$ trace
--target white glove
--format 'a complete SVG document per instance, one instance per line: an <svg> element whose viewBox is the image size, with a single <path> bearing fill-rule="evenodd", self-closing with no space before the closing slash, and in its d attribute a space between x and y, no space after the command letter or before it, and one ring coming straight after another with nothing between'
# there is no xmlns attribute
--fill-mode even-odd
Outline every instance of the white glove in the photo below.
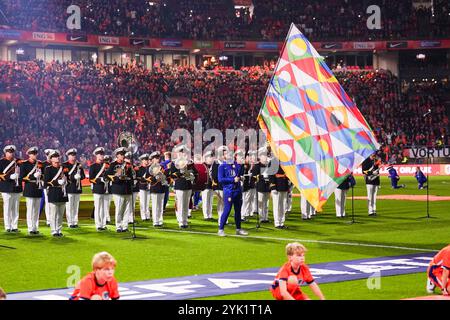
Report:
<svg viewBox="0 0 450 320"><path fill-rule="evenodd" d="M35 172L37 173L34 173L34 177L38 179L39 178L43 175L39 172Z"/></svg>
<svg viewBox="0 0 450 320"><path fill-rule="evenodd" d="M74 175L74 179L79 180L81 179L81 175L77 173L77 174Z"/></svg>
<svg viewBox="0 0 450 320"><path fill-rule="evenodd" d="M58 182L59 185L64 185L65 181L64 179L59 179Z"/></svg>
<svg viewBox="0 0 450 320"><path fill-rule="evenodd" d="M16 173L14 173L10 175L10 179L12 180L16 180L18 176Z"/></svg>

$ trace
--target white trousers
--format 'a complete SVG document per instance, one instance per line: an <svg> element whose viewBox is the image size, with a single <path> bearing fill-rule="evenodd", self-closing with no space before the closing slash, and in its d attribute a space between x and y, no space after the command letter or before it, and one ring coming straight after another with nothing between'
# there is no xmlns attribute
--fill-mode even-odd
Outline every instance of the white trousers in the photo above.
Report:
<svg viewBox="0 0 450 320"><path fill-rule="evenodd" d="M66 207L66 216L68 225L77 225L78 223L78 217L80 198L81 194L68 194L68 202L65 203Z"/></svg>
<svg viewBox="0 0 450 320"><path fill-rule="evenodd" d="M288 192L286 191L272 191L271 194L272 194L273 208L274 223L275 227L282 226L283 226L285 221L286 205L286 200Z"/></svg>
<svg viewBox="0 0 450 320"><path fill-rule="evenodd" d="M287 192L286 203L286 212L291 212L292 210L292 199L293 191L291 190Z"/></svg>
<svg viewBox="0 0 450 320"><path fill-rule="evenodd" d="M206 189L201 193L202 199L202 208L204 219L207 219L212 218L213 200L213 190L211 189Z"/></svg>
<svg viewBox="0 0 450 320"><path fill-rule="evenodd" d="M40 206L41 198L36 198L26 197L26 213L28 232L37 231L38 231L39 223L39 210Z"/></svg>
<svg viewBox="0 0 450 320"><path fill-rule="evenodd" d="M223 190L216 190L215 192L217 197L217 203L218 221L218 225L220 226L221 217L223 213L224 209L224 202L223 195L224 197ZM217 195L218 193L219 195L218 197Z"/></svg>
<svg viewBox="0 0 450 320"><path fill-rule="evenodd" d="M315 210L313 206L307 201L305 197L301 197L301 210L302 218L304 219L308 219L315 215Z"/></svg>
<svg viewBox="0 0 450 320"><path fill-rule="evenodd" d="M246 217L253 216L253 215L257 210L257 205L256 190L257 189L253 188L247 191L243 192L243 198L242 213L242 217Z"/></svg>
<svg viewBox="0 0 450 320"><path fill-rule="evenodd" d="M258 192L258 210L260 218L260 221L268 220L268 213L269 205L270 193L268 192Z"/></svg>
<svg viewBox="0 0 450 320"><path fill-rule="evenodd" d="M368 212L369 214L376 213L376 198L379 187L380 186L366 184L368 200Z"/></svg>
<svg viewBox="0 0 450 320"><path fill-rule="evenodd" d="M93 193L94 199L94 214L95 224L96 228L104 228L106 227L107 217L107 213L109 214L109 211L107 212L107 207L109 209L109 195L101 194L97 194Z"/></svg>
<svg viewBox="0 0 450 320"><path fill-rule="evenodd" d="M18 229L19 209L20 198L21 194L19 193L1 193L3 200L3 213L5 230Z"/></svg>
<svg viewBox="0 0 450 320"><path fill-rule="evenodd" d="M134 216L135 212L134 212L136 205L137 199L139 195L139 192L133 192L133 193L132 197L130 194L130 201L127 205L126 210L127 218L128 222L134 222Z"/></svg>
<svg viewBox="0 0 450 320"><path fill-rule="evenodd" d="M110 209L112 198L112 194L105 194L105 201L106 205L105 209L106 213L106 221L109 222L111 221L110 213Z"/></svg>
<svg viewBox="0 0 450 320"><path fill-rule="evenodd" d="M163 223L163 214L164 198L165 194L163 193L151 193L152 211L153 225L162 225Z"/></svg>
<svg viewBox="0 0 450 320"><path fill-rule="evenodd" d="M44 200L45 198L44 210L46 218L46 224L49 225L50 225L50 212L48 198L48 191L46 188L42 191L44 191Z"/></svg>
<svg viewBox="0 0 450 320"><path fill-rule="evenodd" d="M114 203L115 207L115 219L116 229L120 229L124 230L128 228L128 219L129 215L127 211L127 208L129 208L131 204L131 195L121 195L113 194Z"/></svg>
<svg viewBox="0 0 450 320"><path fill-rule="evenodd" d="M140 211L141 219L144 220L150 219L150 191L148 190L140 190L139 193L140 207Z"/></svg>
<svg viewBox="0 0 450 320"><path fill-rule="evenodd" d="M189 204L191 195L192 194L192 190L175 190L176 204L176 213L177 219L179 226L187 225L188 223Z"/></svg>
<svg viewBox="0 0 450 320"><path fill-rule="evenodd" d="M336 216L339 217L345 217L346 214L345 209L346 199L346 195L348 190L342 190L338 188L336 188L334 192L335 198L335 204Z"/></svg>
<svg viewBox="0 0 450 320"><path fill-rule="evenodd" d="M59 233L61 233L63 221L65 207L67 203L61 202L57 202L59 203L49 203L50 223L51 234L53 235Z"/></svg>

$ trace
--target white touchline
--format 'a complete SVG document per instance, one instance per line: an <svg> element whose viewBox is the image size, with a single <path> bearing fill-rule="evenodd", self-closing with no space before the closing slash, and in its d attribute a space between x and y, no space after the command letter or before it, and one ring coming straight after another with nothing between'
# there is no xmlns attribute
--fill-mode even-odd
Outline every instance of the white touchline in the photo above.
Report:
<svg viewBox="0 0 450 320"><path fill-rule="evenodd" d="M354 246L383 248L396 249L415 251L424 252L436 252L439 250L437 249L415 248L399 246L390 246L386 245L374 244L351 242L343 242L320 240L307 239L289 238L274 237L262 236L252 236L250 235L245 237L231 234L227 234L227 237L245 238L260 239L272 240L283 241L294 241L325 244ZM204 232L196 231L189 231L166 229L155 229L144 227L135 227L135 229L145 230L149 230L151 229L158 232L164 232L185 233L205 235L213 236L217 237L217 233ZM91 225L84 225L80 224L80 226L93 226Z"/></svg>

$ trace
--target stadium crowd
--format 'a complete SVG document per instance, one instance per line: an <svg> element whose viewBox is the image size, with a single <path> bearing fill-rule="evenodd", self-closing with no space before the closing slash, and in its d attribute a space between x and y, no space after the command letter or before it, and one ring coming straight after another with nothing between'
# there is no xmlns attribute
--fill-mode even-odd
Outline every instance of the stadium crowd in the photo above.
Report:
<svg viewBox="0 0 450 320"><path fill-rule="evenodd" d="M175 143L170 140L173 129L185 128L193 132L194 120L201 119L204 130L215 127L223 132L228 128L242 129L259 128L256 120L271 74L267 69L258 67L248 68L243 71L206 71L192 67L158 68L151 71L135 64L128 64L123 66L95 64L88 62L45 63L41 61L24 62L0 62L0 90L2 94L0 126L0 139L3 144L15 144L22 147L22 152L32 145L63 150L74 147L86 158L91 158L91 153L98 145L112 151L117 147L117 135L124 130L133 132L145 151L162 151L171 150ZM430 144L428 145L449 144L448 120L441 96L446 89L435 83L411 83L400 91L397 78L388 71L337 71L336 76L347 92L355 101L374 131L385 155L385 161L396 162L401 160L405 146ZM172 103L171 97L181 97L190 102L186 109ZM423 115L431 108L433 113L424 120Z"/></svg>
<svg viewBox="0 0 450 320"><path fill-rule="evenodd" d="M449 1L435 0L432 7L414 6L412 1L402 1L398 2L383 0L370 1L350 0L333 0L324 2L317 0L287 1L263 0L253 0L251 6L236 8L232 0L187 0L177 1L173 0L161 1L118 0L102 1L79 0L75 3L80 6L82 31L87 33L128 36L169 37L208 40L220 39L225 40L253 39L260 40L283 40L291 22L296 23L311 40L358 40L446 37L450 32ZM70 15L65 10L74 2L70 0L37 1L27 0L1 0L0 5L2 12L0 24L20 29L46 31L67 31L66 20ZM366 21L369 16L366 11L370 5L378 5L381 9L381 29L369 30L366 26Z"/></svg>

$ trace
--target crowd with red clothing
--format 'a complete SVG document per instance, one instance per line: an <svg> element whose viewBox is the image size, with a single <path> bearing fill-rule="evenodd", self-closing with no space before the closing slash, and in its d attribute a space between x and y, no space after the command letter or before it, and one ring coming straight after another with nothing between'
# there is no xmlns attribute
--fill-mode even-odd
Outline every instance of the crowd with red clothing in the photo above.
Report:
<svg viewBox="0 0 450 320"><path fill-rule="evenodd" d="M383 0L362 1L358 0L332 0L324 2L317 0L286 1L266 0L252 0L251 6L235 8L234 2L229 0L210 1L206 0L169 0L163 1L117 0L101 1L79 0L74 3L80 7L82 32L97 34L124 36L169 37L206 40L283 40L292 22L296 23L301 30L312 40L360 40L446 37L450 32L449 3L445 0L435 0L431 6L415 5L412 0L398 2ZM20 0L2 0L0 4L0 8L4 14L0 18L0 24L15 28L40 31L67 32L66 21L70 14L66 12L67 7L73 4L72 0L46 1ZM367 8L372 5L379 5L381 18L381 29L369 29L366 24L368 17Z"/></svg>
<svg viewBox="0 0 450 320"><path fill-rule="evenodd" d="M86 62L45 63L41 61L23 62L0 62L0 91L10 97L1 103L0 140L5 144L21 145L24 151L31 146L64 150L75 146L87 159L96 147L101 146L113 151L117 146L117 137L120 132L127 131L134 133L140 143L140 151L170 151L176 143L170 140L173 130L183 127L193 133L195 120L202 120L203 129L216 128L223 132L227 129L258 129L257 118L271 75L269 68L255 67L232 71L208 71L190 67L156 68L151 71L138 64L116 65L103 65ZM381 144L385 162L400 162L403 156L405 146L443 143L449 145L448 120L442 99L445 87L435 83L412 83L400 89L397 78L389 72L381 71L337 72L336 76L349 95L355 102L373 129L378 140ZM171 103L173 97L180 97L188 101L189 106L183 107ZM430 108L434 111L424 119L422 115Z"/></svg>

